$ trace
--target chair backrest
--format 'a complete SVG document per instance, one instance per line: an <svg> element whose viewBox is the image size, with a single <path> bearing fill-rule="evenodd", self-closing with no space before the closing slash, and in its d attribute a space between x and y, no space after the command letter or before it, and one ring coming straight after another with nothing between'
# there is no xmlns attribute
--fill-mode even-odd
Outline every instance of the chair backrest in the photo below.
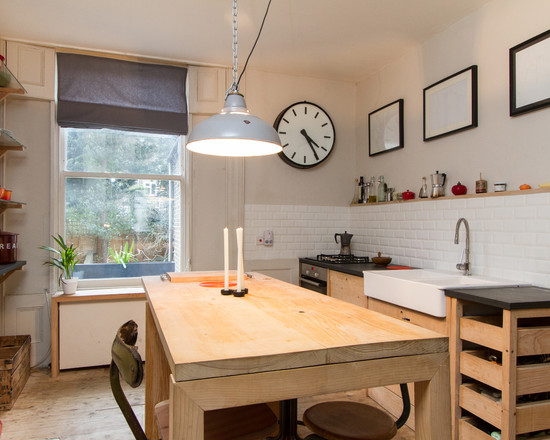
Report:
<svg viewBox="0 0 550 440"><path fill-rule="evenodd" d="M121 326L118 330L112 345L111 351L112 359L117 366L121 376L131 387L136 388L142 383L143 377L143 362L135 344L138 332L137 333L138 326L132 319Z"/></svg>
<svg viewBox="0 0 550 440"><path fill-rule="evenodd" d="M147 440L146 436L129 403L122 389L120 382L120 375L131 386L135 388L139 386L143 379L143 363L135 344L137 337L137 332L138 326L134 321L130 320L121 326L118 331L113 342L111 350L112 360L110 368L110 382L113 395L123 414L136 440Z"/></svg>

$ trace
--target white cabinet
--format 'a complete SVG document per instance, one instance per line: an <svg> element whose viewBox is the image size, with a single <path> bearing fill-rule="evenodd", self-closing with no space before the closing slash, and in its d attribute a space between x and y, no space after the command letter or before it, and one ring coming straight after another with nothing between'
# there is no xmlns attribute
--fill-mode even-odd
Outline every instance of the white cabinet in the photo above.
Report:
<svg viewBox="0 0 550 440"><path fill-rule="evenodd" d="M51 100L55 100L55 49L9 41L8 40L7 45L6 58L7 66L25 88L27 92L28 97L40 99Z"/></svg>
<svg viewBox="0 0 550 440"><path fill-rule="evenodd" d="M188 92L189 106L189 113L196 114L218 114L223 107L225 98L226 86L226 69L222 68L189 66L188 75L189 88Z"/></svg>

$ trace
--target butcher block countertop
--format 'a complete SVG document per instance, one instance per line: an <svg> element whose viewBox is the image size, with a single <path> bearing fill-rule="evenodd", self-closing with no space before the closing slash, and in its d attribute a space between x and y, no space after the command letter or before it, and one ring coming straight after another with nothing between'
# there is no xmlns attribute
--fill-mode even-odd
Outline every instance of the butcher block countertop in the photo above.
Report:
<svg viewBox="0 0 550 440"><path fill-rule="evenodd" d="M158 277L144 277L143 282L154 320L169 364L176 381L181 381L273 371L295 368L415 355L426 353L442 353L448 351L448 337L405 322L256 273L244 282L250 293L241 298L221 295L220 288L200 287L200 281L221 280L219 272L191 272L178 274L171 280L162 280Z"/></svg>

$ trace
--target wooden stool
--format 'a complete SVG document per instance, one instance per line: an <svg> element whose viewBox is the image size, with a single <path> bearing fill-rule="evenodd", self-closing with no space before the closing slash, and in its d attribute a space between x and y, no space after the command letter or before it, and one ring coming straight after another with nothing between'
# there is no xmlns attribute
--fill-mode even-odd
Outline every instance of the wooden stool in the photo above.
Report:
<svg viewBox="0 0 550 440"><path fill-rule="evenodd" d="M315 434L305 438L313 440L321 437L327 440L388 440L393 438L400 427L404 425L410 414L410 399L407 384L401 384L400 388L403 401L403 411L398 420L394 421L390 415L383 411L370 405L349 401L333 401L316 404L305 411L303 417L303 423Z"/></svg>

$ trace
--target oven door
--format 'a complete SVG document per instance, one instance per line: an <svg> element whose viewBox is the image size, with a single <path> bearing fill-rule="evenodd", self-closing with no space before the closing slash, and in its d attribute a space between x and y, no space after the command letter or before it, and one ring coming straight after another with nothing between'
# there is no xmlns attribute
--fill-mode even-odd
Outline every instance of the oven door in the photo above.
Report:
<svg viewBox="0 0 550 440"><path fill-rule="evenodd" d="M316 279L312 279L306 276L302 275L299 280L299 286L323 294L327 295L327 283L328 282Z"/></svg>

